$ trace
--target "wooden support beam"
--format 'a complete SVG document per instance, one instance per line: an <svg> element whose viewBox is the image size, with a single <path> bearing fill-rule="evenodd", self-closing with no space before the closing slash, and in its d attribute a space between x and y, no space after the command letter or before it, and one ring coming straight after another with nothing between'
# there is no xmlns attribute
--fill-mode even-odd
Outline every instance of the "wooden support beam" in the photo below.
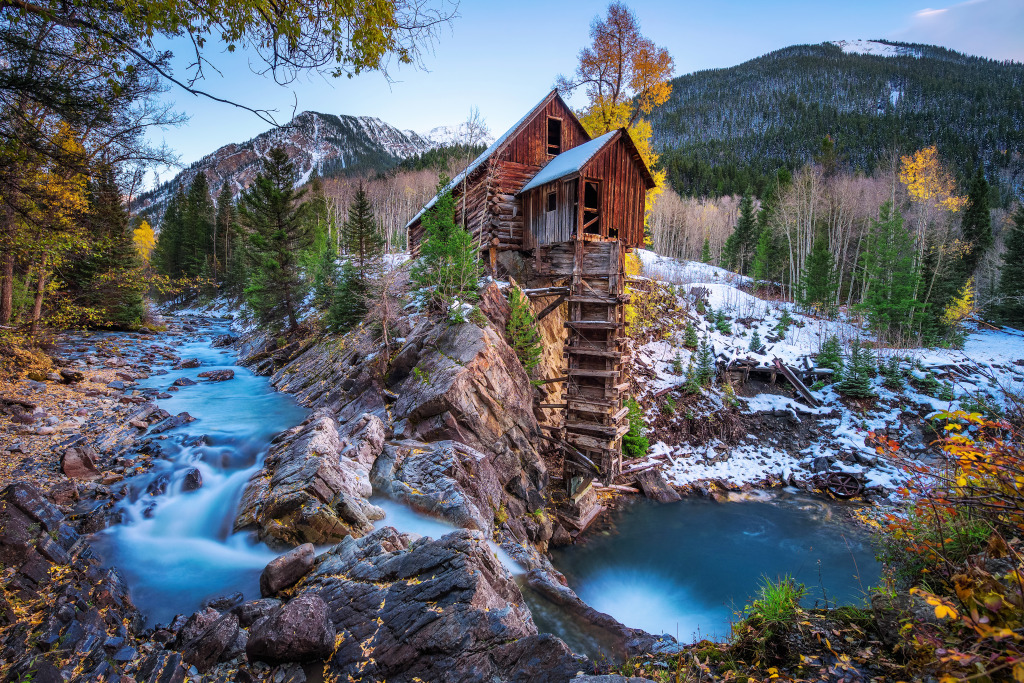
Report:
<svg viewBox="0 0 1024 683"><path fill-rule="evenodd" d="M541 403L537 406L543 409L565 409L568 407L568 403Z"/></svg>
<svg viewBox="0 0 1024 683"><path fill-rule="evenodd" d="M569 287L548 287L544 288L526 289L522 290L525 295L531 298L556 295L569 294Z"/></svg>
<svg viewBox="0 0 1024 683"><path fill-rule="evenodd" d="M568 296L567 292L566 294L562 294L547 306L536 316L536 320L539 322L561 305L565 301Z"/></svg>
<svg viewBox="0 0 1024 683"><path fill-rule="evenodd" d="M551 383L564 382L568 381L569 377L567 376L563 376L561 377L551 378L542 380L538 380L536 383L540 385Z"/></svg>
<svg viewBox="0 0 1024 683"><path fill-rule="evenodd" d="M620 372L616 370L596 370L571 368L567 371L569 376L608 378L617 378L620 376Z"/></svg>
<svg viewBox="0 0 1024 683"><path fill-rule="evenodd" d="M609 351L600 349L575 346L569 347L564 347L563 356L567 356L572 354L599 357L610 358L619 360L623 359L624 353L620 351Z"/></svg>
<svg viewBox="0 0 1024 683"><path fill-rule="evenodd" d="M566 321L563 326L578 329L617 329L625 326L625 323L621 322L598 321L586 320L582 320L578 321Z"/></svg>
<svg viewBox="0 0 1024 683"><path fill-rule="evenodd" d="M811 406L816 408L821 405L806 386L786 364L777 357L773 359L773 363L778 369L794 387L797 391Z"/></svg>

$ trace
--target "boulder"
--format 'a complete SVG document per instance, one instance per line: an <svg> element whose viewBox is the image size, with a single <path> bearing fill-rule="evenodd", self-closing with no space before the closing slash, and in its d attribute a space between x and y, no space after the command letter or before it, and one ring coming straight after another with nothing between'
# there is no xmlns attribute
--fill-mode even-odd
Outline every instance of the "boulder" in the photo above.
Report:
<svg viewBox="0 0 1024 683"><path fill-rule="evenodd" d="M183 479L182 490L186 492L195 491L202 487L203 483L201 472L196 468L190 468Z"/></svg>
<svg viewBox="0 0 1024 683"><path fill-rule="evenodd" d="M239 631L238 617L229 613L219 618L197 636L184 644L182 651L182 656L185 662L193 665L201 673L206 671L219 662L238 637Z"/></svg>
<svg viewBox="0 0 1024 683"><path fill-rule="evenodd" d="M198 377L206 379L211 382L219 382L233 379L235 374L233 369L223 369L221 370L211 370L198 373Z"/></svg>
<svg viewBox="0 0 1024 683"><path fill-rule="evenodd" d="M345 681L350 676L370 680L411 681L415 677L437 683L490 680L517 681L566 681L584 665L557 637L539 635L518 587L479 532L458 529L436 541L425 539L413 541L387 526L361 539L347 538L318 558L315 570L305 579L302 595L318 594L326 603L339 634L339 646L329 664L331 676Z"/></svg>
<svg viewBox="0 0 1024 683"><path fill-rule="evenodd" d="M198 383L193 380L187 377L180 377L173 382L171 386L178 386L178 387L195 385Z"/></svg>
<svg viewBox="0 0 1024 683"><path fill-rule="evenodd" d="M198 358L192 358L190 359L185 359L176 364L173 368L176 369L188 369L200 367L201 363Z"/></svg>
<svg viewBox="0 0 1024 683"><path fill-rule="evenodd" d="M169 417L154 425L150 430L150 434L154 435L159 434L182 425L189 423L196 419L186 412L182 412L177 415Z"/></svg>
<svg viewBox="0 0 1024 683"><path fill-rule="evenodd" d="M80 445L65 450L61 460L61 468L65 475L73 479L94 480L98 479L102 476L95 464L95 453L89 446Z"/></svg>
<svg viewBox="0 0 1024 683"><path fill-rule="evenodd" d="M373 530L370 518L380 518L380 511L366 500L373 491L367 478L361 475L363 468L347 458L338 458L342 447L335 420L324 412L317 412L305 425L278 436L265 461L263 469L254 474L244 492L235 526L236 530L254 528L261 539L278 548L291 547L305 543L324 544L334 543L347 536L361 536Z"/></svg>
<svg viewBox="0 0 1024 683"><path fill-rule="evenodd" d="M179 646L183 646L196 638L200 635L216 622L221 616L219 612L211 607L206 607L201 610L196 612L189 617L177 632L176 637L176 641Z"/></svg>
<svg viewBox="0 0 1024 683"><path fill-rule="evenodd" d="M281 605L281 600L270 598L265 598L258 600L245 602L235 607L230 611L238 616L240 627L247 628L268 615Z"/></svg>
<svg viewBox="0 0 1024 683"><path fill-rule="evenodd" d="M268 597L294 585L312 569L315 561L315 550L313 544L306 543L274 559L265 567L260 577L260 587L261 595Z"/></svg>
<svg viewBox="0 0 1024 683"><path fill-rule="evenodd" d="M333 654L335 642L335 627L331 620L327 605L322 598L314 594L302 594L276 609L251 627L246 648L246 654L250 660L271 663L316 661L326 659Z"/></svg>
<svg viewBox="0 0 1024 683"><path fill-rule="evenodd" d="M84 381L85 377L82 372L64 369L59 370L61 381L65 384L75 384Z"/></svg>
<svg viewBox="0 0 1024 683"><path fill-rule="evenodd" d="M229 334L225 334L217 337L212 340L211 345L214 348L220 348L229 346L235 342L238 339Z"/></svg>

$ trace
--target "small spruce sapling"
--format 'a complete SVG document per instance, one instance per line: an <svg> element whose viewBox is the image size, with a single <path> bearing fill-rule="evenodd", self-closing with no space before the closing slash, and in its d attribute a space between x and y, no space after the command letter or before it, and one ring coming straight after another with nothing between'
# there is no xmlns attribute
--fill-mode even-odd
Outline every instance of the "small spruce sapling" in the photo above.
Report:
<svg viewBox="0 0 1024 683"><path fill-rule="evenodd" d="M830 369L833 371L831 377L832 381L838 381L841 379L844 366L841 343L836 335L830 335L822 345L816 358L816 367Z"/></svg>
<svg viewBox="0 0 1024 683"><path fill-rule="evenodd" d="M732 334L732 328L731 323L728 319L724 310L724 309L716 312L715 317L715 325L717 330L722 334Z"/></svg>
<svg viewBox="0 0 1024 683"><path fill-rule="evenodd" d="M749 350L754 353L759 354L764 353L764 346L762 342L758 331L755 329L753 332L749 345Z"/></svg>
<svg viewBox="0 0 1024 683"><path fill-rule="evenodd" d="M510 316L506 326L506 332L513 348L528 374L532 376L534 369L539 365L542 351L542 345L536 319L531 309L527 298L517 286L509 289L508 298L511 310Z"/></svg>
<svg viewBox="0 0 1024 683"><path fill-rule="evenodd" d="M905 387L905 383L902 371L900 367L898 358L894 355L888 358L881 368L881 373L884 379L883 386L888 389L895 392L902 391Z"/></svg>
<svg viewBox="0 0 1024 683"><path fill-rule="evenodd" d="M642 410L634 398L629 398L626 403L628 409L629 431L622 438L623 454L629 458L638 458L646 455L650 447L648 439L645 435L646 427Z"/></svg>
<svg viewBox="0 0 1024 683"><path fill-rule="evenodd" d="M714 354L710 344L706 338L701 343L697 353L696 380L700 386L707 386L711 383L715 376L715 363Z"/></svg>
<svg viewBox="0 0 1024 683"><path fill-rule="evenodd" d="M687 321L684 330L684 347L692 350L698 348L699 340L695 327L691 322Z"/></svg>
<svg viewBox="0 0 1024 683"><path fill-rule="evenodd" d="M694 395L699 394L701 390L701 384L694 363L693 354L691 357L687 369L683 386L684 393Z"/></svg>
<svg viewBox="0 0 1024 683"><path fill-rule="evenodd" d="M851 398L871 398L875 396L871 383L873 372L873 366L867 350L863 348L859 341L854 341L851 345L850 357L843 379L836 385L836 389L841 395Z"/></svg>
<svg viewBox="0 0 1024 683"><path fill-rule="evenodd" d="M784 339L789 327L794 322L788 310L789 309L783 309L781 316L775 328L780 337Z"/></svg>
<svg viewBox="0 0 1024 683"><path fill-rule="evenodd" d="M682 360L680 355L677 350L671 362L671 369L673 374L679 375L683 373L682 364Z"/></svg>

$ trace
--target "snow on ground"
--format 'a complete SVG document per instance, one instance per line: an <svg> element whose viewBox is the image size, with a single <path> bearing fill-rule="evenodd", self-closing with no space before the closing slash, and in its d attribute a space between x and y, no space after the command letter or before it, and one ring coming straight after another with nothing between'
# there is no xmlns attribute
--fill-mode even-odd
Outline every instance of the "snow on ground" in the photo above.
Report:
<svg viewBox="0 0 1024 683"><path fill-rule="evenodd" d="M853 40L847 40L829 41L839 47L846 53L850 54L869 55L886 57L909 56L921 58L921 52L916 49L904 46L892 45L877 41L857 39Z"/></svg>
<svg viewBox="0 0 1024 683"><path fill-rule="evenodd" d="M903 475L890 463L879 460L874 447L866 442L870 431L907 436L907 424L919 423L921 414L960 409L977 409L979 396L986 404L1005 407L1006 394L1024 394L1024 331L971 327L963 350L925 348L876 351L881 361L895 354L905 372L921 381L939 374L953 396L938 398L909 383L898 393L885 388L879 375L873 382L879 399L862 412L849 408L830 384L814 391L822 406L814 409L800 399L768 393L741 399L744 412L788 416L794 423L810 420L818 432L811 445L797 452L781 450L768 442L773 435L751 435L737 447L727 448L717 440L701 446L685 444L670 446L652 435L654 453L670 452L675 462L665 473L674 484L685 485L715 479L737 486L782 482L805 482L816 474L814 465L827 458L832 469L857 473L866 484L885 496L904 484ZM824 340L835 334L846 348L852 340L871 342L873 338L862 322L842 315L835 321L804 315L791 303L765 300L737 287L750 280L703 263L681 262L638 249L643 267L640 276L673 284L678 307L689 312L688 320L700 337L709 341L719 359L753 359L766 368L776 356L792 367L811 366ZM643 385L647 396L683 386L684 376L673 371L676 357L685 371L692 353L683 346L682 316L678 327L665 336L634 348L634 362L651 370L655 376ZM725 312L732 330L725 332L695 310L693 295L696 288L703 288L707 309ZM710 416L723 406L720 393L705 391L703 411ZM748 347L755 330L766 348L760 353L752 353ZM784 311L793 321L783 334L779 328ZM659 412L656 405L648 406L649 421ZM914 419L902 420L906 411L913 413ZM951 366L961 370L949 374Z"/></svg>

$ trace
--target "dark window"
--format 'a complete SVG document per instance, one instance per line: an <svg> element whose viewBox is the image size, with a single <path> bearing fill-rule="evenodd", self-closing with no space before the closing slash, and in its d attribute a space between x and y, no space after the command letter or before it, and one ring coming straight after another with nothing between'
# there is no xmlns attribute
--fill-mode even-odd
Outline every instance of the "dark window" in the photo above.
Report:
<svg viewBox="0 0 1024 683"><path fill-rule="evenodd" d="M586 234L601 235L600 207L600 186L598 182L592 181L586 181L584 185L583 208L583 232Z"/></svg>
<svg viewBox="0 0 1024 683"><path fill-rule="evenodd" d="M548 212L552 212L556 210L557 206L557 196L556 192L550 192L547 194L546 203L547 206L546 211Z"/></svg>
<svg viewBox="0 0 1024 683"><path fill-rule="evenodd" d="M548 125L547 136L547 153L550 155L557 155L561 153L562 149L562 120L557 118L549 117L547 120Z"/></svg>

